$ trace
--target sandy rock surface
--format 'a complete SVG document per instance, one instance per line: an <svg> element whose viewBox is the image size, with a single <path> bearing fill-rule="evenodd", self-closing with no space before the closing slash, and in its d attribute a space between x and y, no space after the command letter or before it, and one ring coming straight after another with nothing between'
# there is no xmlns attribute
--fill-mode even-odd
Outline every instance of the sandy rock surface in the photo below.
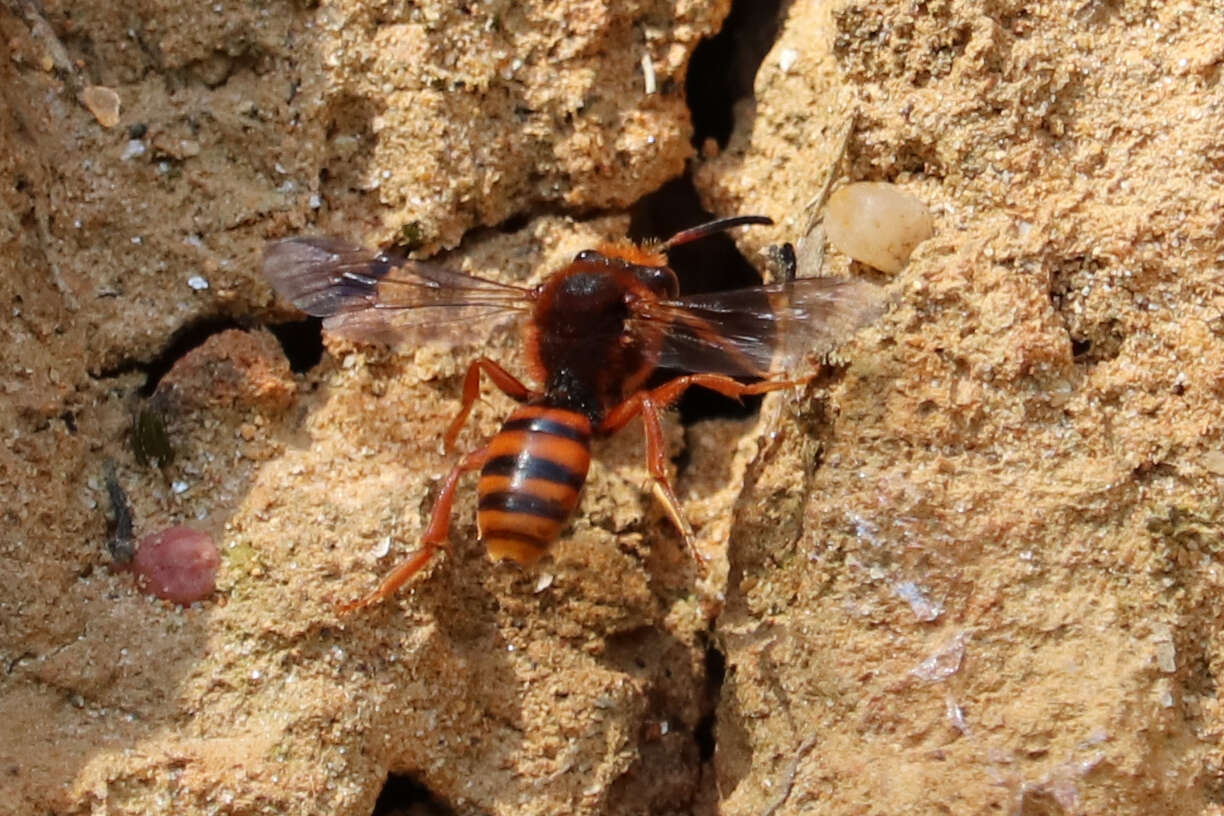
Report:
<svg viewBox="0 0 1224 816"><path fill-rule="evenodd" d="M1220 813L1221 540L1224 529L1224 15L1202 2L801 2L786 5L727 145L692 146L684 77L694 48L720 28L728 3L185 3L12 1L0 6L0 295L7 313L0 325L0 488L6 531L0 538L0 813L371 813L390 772L433 801L381 801L379 812L490 814ZM273 299L257 268L266 240L313 231L408 245L471 273L533 284L584 248L627 231L627 209L690 162L703 204L714 213L765 212L778 224L736 235L746 256L808 232L826 186L850 180L893 181L931 205L936 230L899 274L883 276L828 250L827 271L863 275L887 287L893 306L802 393L771 396L753 418L667 424L679 495L715 568L704 582L647 490L639 425L595 445L591 477L573 525L538 571L488 562L476 537L474 489L460 488L450 550L393 601L349 616L337 614L412 548L452 458L439 449L467 361L483 352L522 372L513 328L481 324L456 349L373 349L325 338L323 353L298 358L310 329L265 329L295 315ZM222 563L214 596L184 609L151 597L111 566L107 462L129 501L135 536L189 524L217 541ZM460 445L493 432L512 403L487 387Z"/></svg>

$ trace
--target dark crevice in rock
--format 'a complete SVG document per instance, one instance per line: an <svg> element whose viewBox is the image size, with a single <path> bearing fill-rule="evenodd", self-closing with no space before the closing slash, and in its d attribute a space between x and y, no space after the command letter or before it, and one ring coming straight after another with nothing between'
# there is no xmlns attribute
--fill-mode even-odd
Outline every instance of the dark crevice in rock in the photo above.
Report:
<svg viewBox="0 0 1224 816"><path fill-rule="evenodd" d="M754 78L762 61L776 40L782 18L783 0L768 0L752 3L740 1L734 4L719 34L700 43L695 50L688 69L685 90L694 128L693 141L698 148L708 139L714 139L721 148L726 146L734 127L734 104L752 94Z"/></svg>
<svg viewBox="0 0 1224 816"><path fill-rule="evenodd" d="M324 349L322 337L322 320L318 318L310 318L303 320L271 325L267 327L277 339L290 365L291 370L296 373L303 373L311 369L321 361Z"/></svg>
<svg viewBox="0 0 1224 816"><path fill-rule="evenodd" d="M761 275L738 250L732 237L727 234L718 234L674 248L669 254L669 260L679 279L681 294L694 294L735 289L761 284ZM682 230L714 219L714 215L702 208L691 178L687 175L667 183L657 191L642 198L632 207L629 237L633 240L665 239ZM760 397L748 397L742 403L704 389L693 388L678 403L681 419L686 425L707 418L742 418L754 414L759 407ZM660 372L659 381L675 376L676 372Z"/></svg>
<svg viewBox="0 0 1224 816"><path fill-rule="evenodd" d="M151 396L163 378L178 361L214 336L230 330L251 331L255 326L254 322L244 318L219 317L213 316L192 321L177 330L163 349L154 357L147 361L129 359L96 372L93 376L97 379L108 379L135 371L145 373L146 380L139 392L144 397ZM321 319L309 318L305 320L269 325L268 330L276 337L294 372L302 373L317 365L322 358L323 350Z"/></svg>
<svg viewBox="0 0 1224 816"><path fill-rule="evenodd" d="M232 329L249 330L252 324L247 320L228 317L210 316L193 320L175 331L162 351L150 360L126 359L116 364L91 373L92 378L102 380L118 377L133 372L143 372L147 379L139 392L146 397L152 395L160 381L178 360L213 336Z"/></svg>
<svg viewBox="0 0 1224 816"><path fill-rule="evenodd" d="M411 814L415 816L453 816L454 811L439 800L426 786L410 775L389 774L375 804L372 816L393 816L393 814Z"/></svg>
<svg viewBox="0 0 1224 816"><path fill-rule="evenodd" d="M153 394L161 380L176 362L195 349L202 345L213 336L234 329L245 330L250 328L249 322L226 318L205 318L188 323L174 333L166 347L153 359L136 367L146 373L146 381L141 390L142 395L149 396Z"/></svg>
<svg viewBox="0 0 1224 816"><path fill-rule="evenodd" d="M1127 333L1126 329L1116 317L1103 316L1104 311L1096 299L1103 297L1093 283L1104 275L1102 261L1080 255L1058 259L1051 264L1049 291L1050 302L1067 329L1073 361L1087 368L1115 359L1121 352Z"/></svg>
<svg viewBox="0 0 1224 816"><path fill-rule="evenodd" d="M699 760L703 763L713 762L716 740L715 736L717 703L720 697L726 673L726 659L722 652L712 644L707 646L705 658L706 671L705 712L694 730L694 738L697 745Z"/></svg>

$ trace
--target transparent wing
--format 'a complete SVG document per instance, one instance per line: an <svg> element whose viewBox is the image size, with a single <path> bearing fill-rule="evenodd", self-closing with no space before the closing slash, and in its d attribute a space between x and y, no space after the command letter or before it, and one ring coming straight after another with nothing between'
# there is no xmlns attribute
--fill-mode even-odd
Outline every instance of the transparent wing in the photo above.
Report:
<svg viewBox="0 0 1224 816"><path fill-rule="evenodd" d="M390 253L372 251L332 237L298 237L271 243L265 251L262 271L277 292L307 314L323 317L325 330L361 342L388 343L456 342L471 336L474 324L524 315L530 307L533 291L460 273L441 266L413 261Z"/></svg>
<svg viewBox="0 0 1224 816"><path fill-rule="evenodd" d="M808 359L819 361L882 312L885 301L880 288L864 281L848 278L827 277L799 279L787 282L643 304L634 319L645 329L655 331L666 325L658 362L659 367L741 376L796 375L806 373Z"/></svg>

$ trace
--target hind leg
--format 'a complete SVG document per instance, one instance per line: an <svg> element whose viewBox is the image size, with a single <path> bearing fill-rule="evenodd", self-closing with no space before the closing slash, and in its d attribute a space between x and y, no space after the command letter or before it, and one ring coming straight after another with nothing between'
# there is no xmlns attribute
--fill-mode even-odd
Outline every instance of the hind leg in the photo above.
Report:
<svg viewBox="0 0 1224 816"><path fill-rule="evenodd" d="M389 573L384 578L376 589L356 601L341 604L339 608L342 614L369 606L392 595L418 572L428 564L435 552L443 546L448 538L453 502L459 479L464 473L481 468L488 458L488 448L484 447L465 456L450 472L434 505L429 523L421 539L419 548Z"/></svg>

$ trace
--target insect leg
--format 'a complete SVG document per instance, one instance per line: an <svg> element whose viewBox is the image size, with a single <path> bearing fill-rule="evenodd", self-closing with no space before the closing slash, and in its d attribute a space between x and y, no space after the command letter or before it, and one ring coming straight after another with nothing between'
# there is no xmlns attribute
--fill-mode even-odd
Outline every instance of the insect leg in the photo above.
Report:
<svg viewBox="0 0 1224 816"><path fill-rule="evenodd" d="M642 410L641 404L644 399L649 399L657 409L665 408L678 399L691 386L695 385L707 388L733 399L801 386L807 379L783 380L766 380L749 384L741 383L730 377L718 374L692 374L678 377L651 390L637 393L611 409L598 429L601 435L607 435L620 429Z"/></svg>
<svg viewBox="0 0 1224 816"><path fill-rule="evenodd" d="M804 384L806 379L786 380L766 380L749 384L741 383L730 377L719 374L693 374L678 377L648 392L651 399L660 407L665 407L676 401L691 386L700 386L717 392L733 399L796 387Z"/></svg>
<svg viewBox="0 0 1224 816"><path fill-rule="evenodd" d="M444 436L444 445L447 452L452 451L457 437L468 417L474 403L479 396L480 380L480 373L482 369L500 390L511 398L521 403L538 395L493 360L486 357L481 357L471 363L468 368L464 379L462 405L459 412L448 428Z"/></svg>
<svg viewBox="0 0 1224 816"><path fill-rule="evenodd" d="M732 398L801 386L806 380L768 380L751 384L744 384L724 375L714 374L694 374L678 377L653 390L636 393L609 411L599 429L600 434L609 434L621 428L640 413L643 418L645 432L647 465L653 479L653 489L668 515L684 539L703 575L707 572L707 562L698 549L691 529L667 478L665 448L659 410L666 407L679 398L688 387L695 385L705 387Z"/></svg>
<svg viewBox="0 0 1224 816"><path fill-rule="evenodd" d="M451 511L458 482L463 473L482 467L489 457L487 446L466 455L450 472L432 509L430 522L421 538L420 547L386 576L375 590L356 601L339 605L340 612L345 613L360 609L391 596L431 560L432 556L445 542L449 533Z"/></svg>
<svg viewBox="0 0 1224 816"><path fill-rule="evenodd" d="M667 476L664 438L658 408L648 393L642 393L638 401L645 431L647 465L653 479L653 491L685 542L693 556L700 574L704 577L708 572L707 561L697 547L691 527L684 516Z"/></svg>

